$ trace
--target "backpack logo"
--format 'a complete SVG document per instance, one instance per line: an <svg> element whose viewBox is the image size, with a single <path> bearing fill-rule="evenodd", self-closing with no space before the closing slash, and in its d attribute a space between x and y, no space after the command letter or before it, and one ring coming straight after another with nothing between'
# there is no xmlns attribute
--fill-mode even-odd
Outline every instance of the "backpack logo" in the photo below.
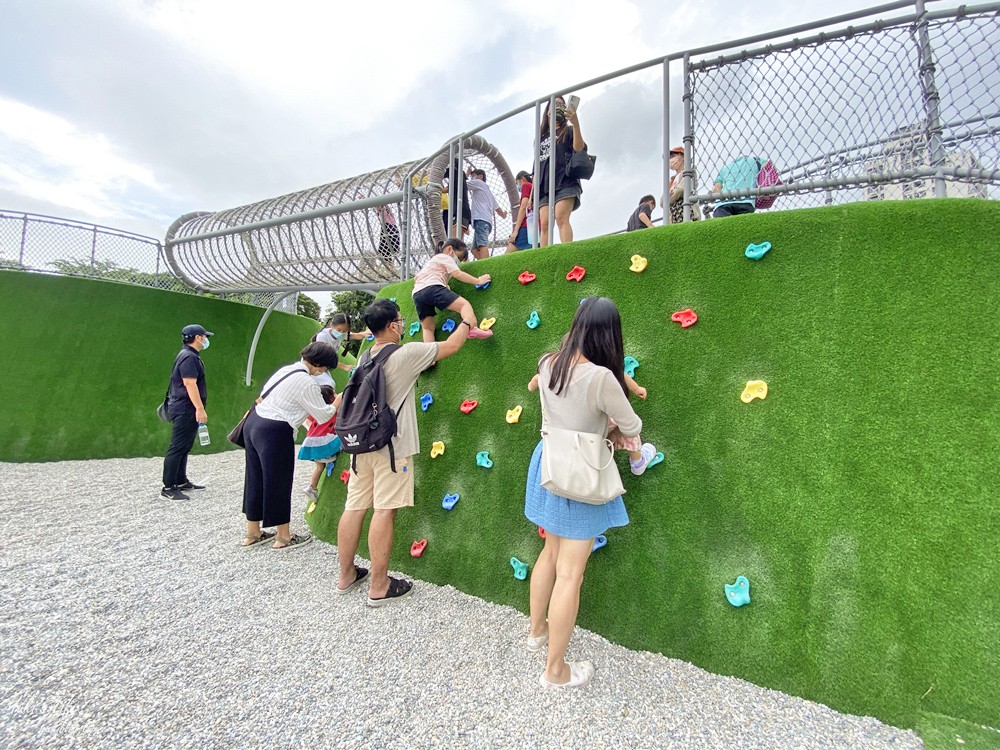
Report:
<svg viewBox="0 0 1000 750"><path fill-rule="evenodd" d="M357 434L348 434L344 436L346 444L353 447L358 445Z"/></svg>

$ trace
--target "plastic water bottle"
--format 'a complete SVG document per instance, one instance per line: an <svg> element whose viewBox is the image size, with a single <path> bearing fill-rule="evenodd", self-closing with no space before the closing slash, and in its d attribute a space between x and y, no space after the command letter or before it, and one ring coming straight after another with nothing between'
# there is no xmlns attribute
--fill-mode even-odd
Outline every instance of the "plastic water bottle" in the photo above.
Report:
<svg viewBox="0 0 1000 750"><path fill-rule="evenodd" d="M210 444L210 438L207 426L206 424L199 424L198 431L198 438L201 446L205 446Z"/></svg>

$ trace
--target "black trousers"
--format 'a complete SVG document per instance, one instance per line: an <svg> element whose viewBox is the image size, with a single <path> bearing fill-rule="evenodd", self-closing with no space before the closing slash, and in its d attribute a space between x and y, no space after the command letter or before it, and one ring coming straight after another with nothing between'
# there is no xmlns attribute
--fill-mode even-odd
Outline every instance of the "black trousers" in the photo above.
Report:
<svg viewBox="0 0 1000 750"><path fill-rule="evenodd" d="M295 457L294 432L287 422L263 418L257 415L255 410L251 410L244 427L246 469L244 489L243 511L248 521L260 521L265 528L290 523L291 499Z"/></svg>
<svg viewBox="0 0 1000 750"><path fill-rule="evenodd" d="M187 482L187 461L197 433L198 424L195 418L195 410L192 404L178 404L169 408L168 412L172 422L171 440L164 460L163 475L163 483L165 487L173 487Z"/></svg>

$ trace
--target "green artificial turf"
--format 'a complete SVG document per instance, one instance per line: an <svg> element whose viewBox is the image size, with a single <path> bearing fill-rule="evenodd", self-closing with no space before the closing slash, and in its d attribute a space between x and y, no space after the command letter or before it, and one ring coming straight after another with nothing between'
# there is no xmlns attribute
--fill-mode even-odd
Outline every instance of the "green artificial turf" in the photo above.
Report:
<svg viewBox="0 0 1000 750"><path fill-rule="evenodd" d="M996 446L1000 437L1000 379L996 363L1000 269L995 236L1000 204L971 200L880 202L715 220L648 230L481 261L474 270L494 275L485 292L453 281L453 288L472 302L479 318L497 317L493 339L468 342L459 354L421 376L414 396L430 391L435 401L426 414L418 411L422 454L416 463L417 507L399 513L392 568L526 611L529 585L512 577L511 556L533 564L543 542L523 516L524 484L540 421L538 396L525 390L540 355L557 347L582 297L599 294L614 298L622 312L626 353L640 360L635 379L649 390L648 400L633 402L644 423L643 434L667 459L637 479L622 466L631 525L608 533L608 544L590 559L578 623L630 648L655 650L706 668L905 727L938 727L929 715L1000 727L1000 628ZM335 475L321 487L320 503L308 520L318 536L334 543L345 491ZM750 578L752 603L738 610L727 603L722 587L740 574ZM398 297L408 324L415 319L409 283L386 287L381 295ZM738 397L750 378L768 382L768 399L745 404ZM747 244L768 240L774 249L757 263L743 256ZM696 326L682 330L670 313L689 307L700 316ZM642 275L627 270L634 252L650 259ZM588 269L582 284L564 279L574 263ZM429 539L421 559L408 556L411 541ZM462 494L453 512L440 507L446 492ZM494 469L477 468L474 455L489 450ZM504 413L522 404L520 424L508 425ZM444 457L428 458L433 440L446 442ZM459 413L463 398L480 401L471 415ZM528 287L516 282L523 269L538 275ZM524 325L532 310L542 318L537 331Z"/></svg>
<svg viewBox="0 0 1000 750"><path fill-rule="evenodd" d="M0 340L5 348L4 372L0 382L0 461L39 461L163 455L169 442L170 425L158 422L154 409L163 400L173 360L181 346L180 329L196 321L215 333L210 349L203 353L207 379L210 446L194 445L193 454L234 448L224 437L257 397L262 382L279 366L292 362L320 325L304 317L277 312L270 316L258 346L251 387L243 385L249 348L263 309L249 305L105 281L0 270Z"/></svg>

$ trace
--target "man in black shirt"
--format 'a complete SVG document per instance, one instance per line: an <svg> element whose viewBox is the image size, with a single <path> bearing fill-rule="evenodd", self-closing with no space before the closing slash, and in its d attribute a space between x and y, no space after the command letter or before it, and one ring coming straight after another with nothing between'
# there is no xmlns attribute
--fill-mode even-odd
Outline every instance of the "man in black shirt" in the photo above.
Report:
<svg viewBox="0 0 1000 750"><path fill-rule="evenodd" d="M164 461L163 474L163 488L159 497L170 500L185 500L190 498L184 491L201 490L205 487L192 483L187 476L187 460L200 424L207 424L205 406L207 395L204 365L200 356L201 351L209 347L212 334L199 324L185 326L182 330L183 347L176 357L170 377L167 409L172 424L171 441Z"/></svg>
<svg viewBox="0 0 1000 750"><path fill-rule="evenodd" d="M651 195L646 195L641 200L638 207L629 218L627 225L626 231L632 231L644 228L649 228L653 227L651 216L652 211L655 206L655 198Z"/></svg>

